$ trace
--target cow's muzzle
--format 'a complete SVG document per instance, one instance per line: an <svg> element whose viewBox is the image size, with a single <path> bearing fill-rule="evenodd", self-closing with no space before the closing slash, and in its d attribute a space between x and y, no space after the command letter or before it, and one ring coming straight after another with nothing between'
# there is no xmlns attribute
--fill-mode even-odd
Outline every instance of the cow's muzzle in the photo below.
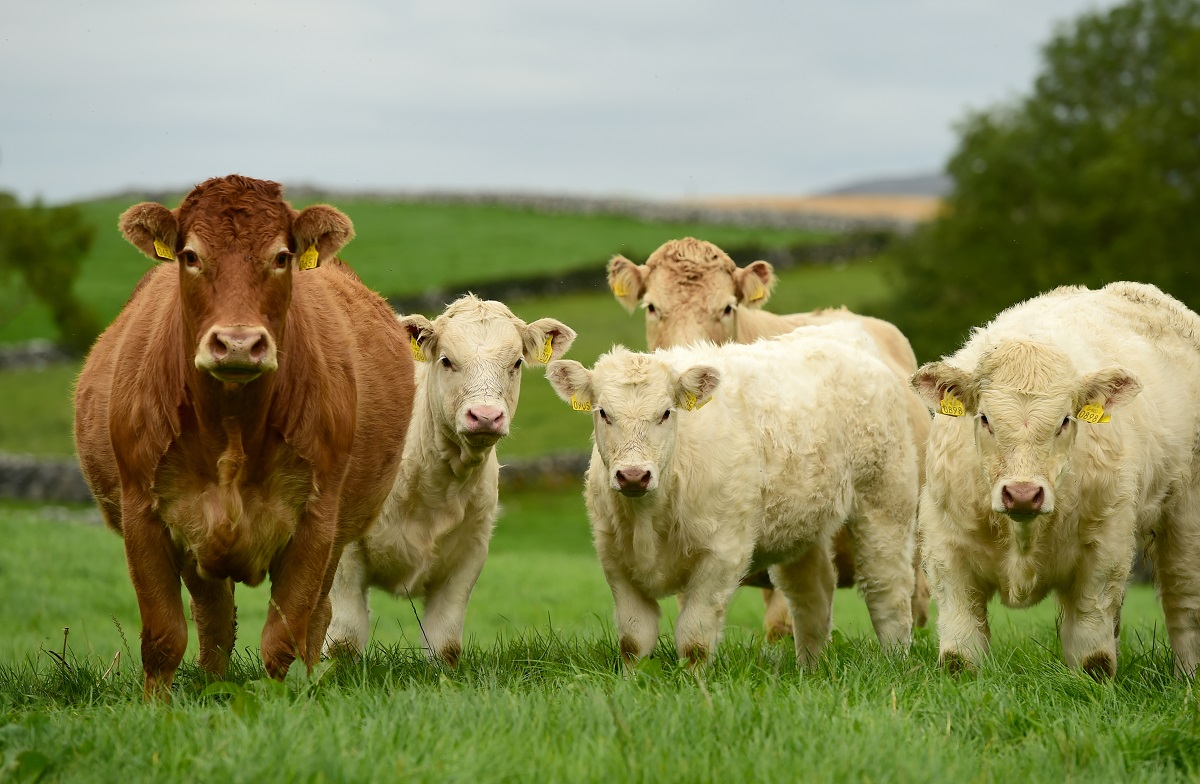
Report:
<svg viewBox="0 0 1200 784"><path fill-rule="evenodd" d="M223 383L245 383L253 380L265 372L271 372L277 369L277 355L275 342L266 328L238 325L234 326L214 326L206 333L197 350L195 362L197 368L208 373Z"/></svg>
<svg viewBox="0 0 1200 784"><path fill-rule="evenodd" d="M653 472L649 469L643 468L631 467L616 470L613 475L613 487L624 496L634 498L643 496L652 489Z"/></svg>
<svg viewBox="0 0 1200 784"><path fill-rule="evenodd" d="M1045 512L1046 492L1040 484L1032 482L1014 482L1004 484L1001 489L1000 498L1004 513L1015 519L1026 520Z"/></svg>

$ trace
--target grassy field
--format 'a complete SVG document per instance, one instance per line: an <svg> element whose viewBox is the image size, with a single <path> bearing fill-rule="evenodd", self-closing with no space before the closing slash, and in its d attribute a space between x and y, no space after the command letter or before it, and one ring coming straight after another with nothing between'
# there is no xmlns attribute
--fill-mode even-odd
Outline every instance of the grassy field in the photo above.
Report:
<svg viewBox="0 0 1200 784"><path fill-rule="evenodd" d="M1125 607L1119 676L1101 685L1061 666L1052 604L1021 612L993 611L994 654L977 676L951 677L936 668L936 641L923 630L908 657L887 657L876 646L859 597L839 590L835 603L835 635L827 658L814 673L798 672L789 644L767 645L761 640L757 592L740 590L717 661L698 674L677 666L670 638L674 602L664 601L663 639L655 656L628 676L617 672L611 599L590 546L579 492L510 496L467 618L467 653L457 671L430 665L413 649L418 634L412 606L386 596L373 598L375 642L363 660L322 663L310 679L297 667L285 685L263 680L257 650L266 592L238 589L241 647L228 683L208 685L192 665L181 670L172 707L141 704L136 608L117 535L85 522L86 509L0 505L0 629L0 780L207 780L390 781L395 780L864 781L1177 781L1200 776L1200 699L1190 685L1172 680L1159 609L1150 588L1134 587ZM63 649L63 627L69 627L65 666L53 654Z"/></svg>
<svg viewBox="0 0 1200 784"><path fill-rule="evenodd" d="M0 416L0 452L19 452L62 457L73 453L70 394L78 366L53 366L40 370L0 371L0 399L4 400L7 414ZM509 303L518 315L528 321L547 316L559 318L577 331L579 336L568 356L589 365L615 342L639 349L645 349L644 316L640 313L628 314L605 292L526 300ZM524 457L552 452L586 450L590 429L590 418L578 415L556 397L538 368L524 371L521 402L510 438L500 447L502 457ZM847 265L800 268L783 272L769 307L782 313L840 304L856 307L879 298L885 287L882 263L865 261Z"/></svg>
<svg viewBox="0 0 1200 784"><path fill-rule="evenodd" d="M554 215L498 206L407 204L367 200L337 200L335 204L352 218L358 235L341 254L370 287L388 296L420 293L432 287L448 287L501 277L533 275L596 265L601 281L603 265L615 253L624 253L640 262L665 240L692 234L725 246L755 242L769 247L829 239L829 235L797 230L780 230L642 221L621 216ZM122 238L116 227L119 214L133 203L127 199L106 199L79 204L87 220L96 228L94 244L75 286L82 300L95 309L103 324L112 321L132 289L151 262ZM46 308L35 301L13 318L0 319L0 343L57 336Z"/></svg>

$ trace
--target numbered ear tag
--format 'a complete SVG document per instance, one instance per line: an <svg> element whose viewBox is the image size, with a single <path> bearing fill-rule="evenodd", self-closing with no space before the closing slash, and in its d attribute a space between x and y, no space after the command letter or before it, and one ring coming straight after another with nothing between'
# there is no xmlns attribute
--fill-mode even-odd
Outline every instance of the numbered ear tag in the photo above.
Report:
<svg viewBox="0 0 1200 784"><path fill-rule="evenodd" d="M614 295L618 297L624 297L628 293L620 279L614 279L611 285L611 289Z"/></svg>
<svg viewBox="0 0 1200 784"><path fill-rule="evenodd" d="M763 287L759 286L756 290L753 296L750 297L749 302L755 302L764 298L765 294L765 290Z"/></svg>
<svg viewBox="0 0 1200 784"><path fill-rule="evenodd" d="M712 399L710 398L697 405L698 399L692 392L685 392L685 409L689 411L696 410L703 407L705 405Z"/></svg>
<svg viewBox="0 0 1200 784"><path fill-rule="evenodd" d="M319 253L315 245L308 248L298 259L298 265L300 270L309 270L318 266Z"/></svg>
<svg viewBox="0 0 1200 784"><path fill-rule="evenodd" d="M1105 413L1103 406L1097 403L1090 403L1081 408L1075 417L1079 420L1094 424L1097 423L1106 423L1111 421L1111 416Z"/></svg>
<svg viewBox="0 0 1200 784"><path fill-rule="evenodd" d="M421 362L427 361L424 353L420 345L415 336L410 336L410 342L412 353L414 360Z"/></svg>
<svg viewBox="0 0 1200 784"><path fill-rule="evenodd" d="M551 359L552 353L552 336L547 336L545 343L537 358L540 363L547 363Z"/></svg>
<svg viewBox="0 0 1200 784"><path fill-rule="evenodd" d="M939 409L940 413L949 416L960 417L965 415L965 407L963 403L949 391L947 391L941 401Z"/></svg>
<svg viewBox="0 0 1200 784"><path fill-rule="evenodd" d="M162 259L169 260L175 260L175 257L171 249L164 243L161 240L155 239L153 243L156 254Z"/></svg>
<svg viewBox="0 0 1200 784"><path fill-rule="evenodd" d="M570 401L572 408L577 411L592 411L592 406L590 401L581 401L576 398L574 394L572 394Z"/></svg>

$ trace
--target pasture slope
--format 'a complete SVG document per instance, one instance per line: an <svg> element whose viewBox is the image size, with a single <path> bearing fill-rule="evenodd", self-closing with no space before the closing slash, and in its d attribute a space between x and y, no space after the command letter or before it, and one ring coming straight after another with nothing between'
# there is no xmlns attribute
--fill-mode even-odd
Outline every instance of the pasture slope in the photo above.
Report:
<svg viewBox="0 0 1200 784"><path fill-rule="evenodd" d="M91 510L0 505L0 625L9 633L0 650L0 775L13 780L112 780L481 781L1181 781L1200 776L1200 698L1190 684L1174 680L1159 611L1150 588L1133 587L1126 606L1120 667L1116 680L1100 684L1061 665L1051 603L1023 613L993 609L994 654L977 676L953 677L936 668L937 641L923 630L908 657L885 657L872 638L862 601L850 591L837 592L834 643L815 673L798 672L790 646L763 643L756 592L739 592L719 656L698 674L676 665L670 636L674 602L662 602L666 616L657 653L630 676L619 674L610 596L591 548L578 492L510 495L468 616L465 658L454 671L424 661L411 607L388 597L374 597L375 639L363 659L324 662L308 678L299 667L283 685L264 679L255 637L267 602L264 589L238 590L243 639L229 681L210 685L194 666L194 636L170 706L142 704L135 603L116 536L85 520Z"/></svg>

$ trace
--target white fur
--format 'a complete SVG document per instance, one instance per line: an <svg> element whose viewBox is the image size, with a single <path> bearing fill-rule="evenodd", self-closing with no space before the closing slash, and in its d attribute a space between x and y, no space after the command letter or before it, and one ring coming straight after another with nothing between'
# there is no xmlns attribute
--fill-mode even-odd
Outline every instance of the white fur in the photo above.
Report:
<svg viewBox="0 0 1200 784"><path fill-rule="evenodd" d="M1193 675L1200 650L1200 478L1195 454L1200 445L1200 318L1154 286L1116 282L1098 291L1066 286L1003 311L944 362L924 366L913 379L932 407L950 384L965 401L966 417L936 416L931 432L919 521L929 579L939 607L938 627L942 661L974 667L988 651L987 601L996 593L1008 606L1029 607L1054 591L1063 610L1061 636L1065 661L1100 675L1115 672L1120 611L1138 535L1154 558L1178 675ZM1034 517L1005 515L1001 494L1011 482L1029 482L1045 489L1045 512ZM1089 402L1105 402L1112 422L1093 424L1065 418ZM1089 379L1124 378L1089 395Z"/></svg>
<svg viewBox="0 0 1200 784"><path fill-rule="evenodd" d="M598 360L592 372L573 362L553 362L546 374L560 396L592 403L595 435L585 494L597 551L613 593L622 654L627 658L649 655L658 636L659 597L684 594L675 637L680 657L702 662L717 646L729 598L748 569L770 565L772 579L790 601L798 658L811 665L829 638L835 576L830 560L831 539L846 524L857 542L859 585L865 595L877 635L884 647L906 648L910 641L913 537L917 496L916 459L906 416L906 388L878 357L868 336L853 324L804 328L783 337L749 344L699 345L636 354L618 347ZM639 498L621 494L618 470L651 470L650 490ZM687 392L695 394L702 406L686 411Z"/></svg>
<svg viewBox="0 0 1200 784"><path fill-rule="evenodd" d="M573 330L550 318L526 325L501 304L467 296L455 302L432 324L418 315L400 319L421 347L425 360L416 364L414 405L399 474L379 519L364 539L346 546L330 593L334 613L325 642L326 652L337 646L362 651L370 637L368 591L374 585L401 597L424 598L423 642L429 654L455 664L461 649L467 602L485 562L498 509L498 462L493 445L506 433L519 401L521 370L516 364L545 363L546 339L551 341L550 357L561 357L575 337ZM469 432L468 411L481 405L504 413L503 431L482 438Z"/></svg>

